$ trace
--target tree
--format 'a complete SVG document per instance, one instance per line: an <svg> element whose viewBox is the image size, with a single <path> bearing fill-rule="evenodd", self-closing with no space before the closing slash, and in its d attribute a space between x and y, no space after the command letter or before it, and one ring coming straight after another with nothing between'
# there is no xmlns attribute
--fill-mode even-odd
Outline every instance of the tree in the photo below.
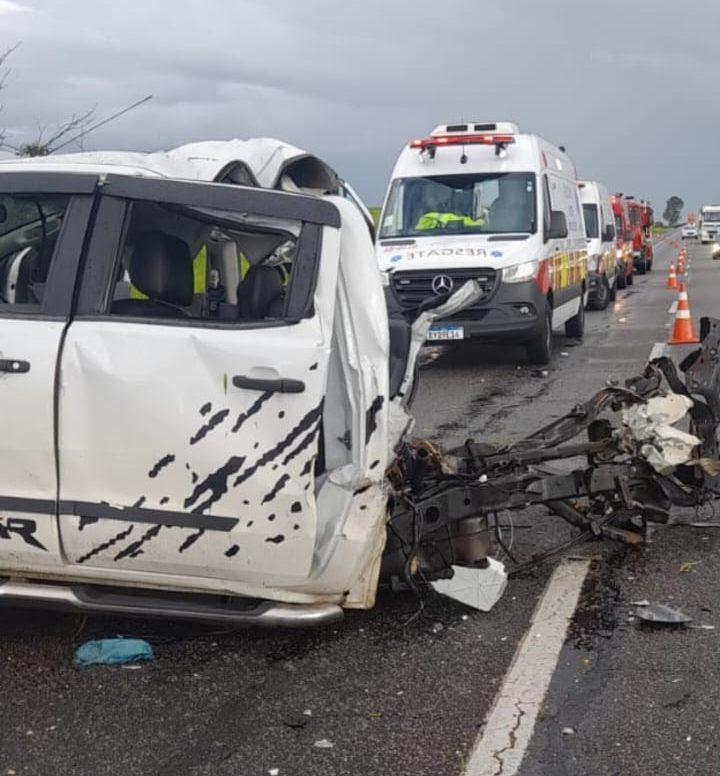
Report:
<svg viewBox="0 0 720 776"><path fill-rule="evenodd" d="M677 225L679 222L681 213L684 203L680 197L673 195L667 200L665 210L663 214L663 218L668 226L672 227Z"/></svg>
<svg viewBox="0 0 720 776"><path fill-rule="evenodd" d="M2 92L5 87L12 72L8 66L7 61L13 52L18 48L19 43L6 49L4 52L0 53L0 92ZM0 147L2 147L4 140L4 131L0 126ZM4 107L0 101L0 103L0 114Z"/></svg>
<svg viewBox="0 0 720 776"><path fill-rule="evenodd" d="M53 126L39 127L36 137L18 145L7 143L5 131L0 127L0 150L11 150L19 156L47 156L60 146L62 140L73 134L81 136L95 118L96 107L81 114L74 114L70 119ZM19 42L0 53L0 92L5 88L12 71L7 63L9 58L19 46ZM0 102L0 113L4 107Z"/></svg>

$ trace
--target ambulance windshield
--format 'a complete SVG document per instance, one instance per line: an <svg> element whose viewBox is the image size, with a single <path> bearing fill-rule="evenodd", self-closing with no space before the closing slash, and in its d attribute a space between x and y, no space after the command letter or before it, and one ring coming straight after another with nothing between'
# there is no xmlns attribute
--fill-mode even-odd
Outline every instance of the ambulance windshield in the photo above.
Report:
<svg viewBox="0 0 720 776"><path fill-rule="evenodd" d="M704 210L703 213L703 221L707 223L708 222L720 222L720 210Z"/></svg>
<svg viewBox="0 0 720 776"><path fill-rule="evenodd" d="M536 208L535 175L531 173L493 173L489 174L459 174L398 179L393 182L381 223L380 237L435 236L450 234L523 234L536 232Z"/></svg>

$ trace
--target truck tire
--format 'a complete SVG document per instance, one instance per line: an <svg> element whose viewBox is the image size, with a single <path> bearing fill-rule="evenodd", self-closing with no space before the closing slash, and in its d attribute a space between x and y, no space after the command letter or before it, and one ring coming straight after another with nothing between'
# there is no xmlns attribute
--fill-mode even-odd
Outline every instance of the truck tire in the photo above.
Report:
<svg viewBox="0 0 720 776"><path fill-rule="evenodd" d="M626 282L627 286L632 286L634 281L634 267L626 278Z"/></svg>
<svg viewBox="0 0 720 776"><path fill-rule="evenodd" d="M616 274L615 282L610 289L609 298L609 302L615 302L617 294L618 284L618 277Z"/></svg>
<svg viewBox="0 0 720 776"><path fill-rule="evenodd" d="M552 355L552 308L548 299L546 303L544 314L538 331L532 340L527 343L526 348L527 357L530 363L540 365L546 365L550 363Z"/></svg>
<svg viewBox="0 0 720 776"><path fill-rule="evenodd" d="M565 322L565 333L568 338L582 339L584 334L585 307L583 303L583 298L581 295L579 308L577 314Z"/></svg>
<svg viewBox="0 0 720 776"><path fill-rule="evenodd" d="M627 284L627 277L623 268L617 276L616 284L616 288L622 290L626 288Z"/></svg>
<svg viewBox="0 0 720 776"><path fill-rule="evenodd" d="M589 301L588 305L590 309L600 311L606 309L611 300L611 291L606 274L601 277L595 295Z"/></svg>

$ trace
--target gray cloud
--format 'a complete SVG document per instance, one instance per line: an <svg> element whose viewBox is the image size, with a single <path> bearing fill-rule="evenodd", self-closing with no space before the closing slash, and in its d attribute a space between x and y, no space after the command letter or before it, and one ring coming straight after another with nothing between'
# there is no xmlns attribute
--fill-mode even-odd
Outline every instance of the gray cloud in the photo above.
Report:
<svg viewBox="0 0 720 776"><path fill-rule="evenodd" d="M21 140L41 127L97 104L101 116L152 92L152 103L101 130L86 141L86 148L158 149L197 139L275 135L322 155L355 184L371 205L380 201L397 151L405 142L444 121L465 118L514 120L523 128L568 146L581 176L602 179L610 188L652 198L660 211L668 195L678 193L690 204L719 198L720 158L714 158L712 133L720 118L716 100L705 96L720 58L709 30L718 26L720 10L711 0L698 0L691 15L677 15L667 2L611 0L601 4L555 0L494 3L484 0L302 0L206 0L202 3L83 0L0 0L0 46L23 41L13 58L14 75L3 97L5 108L0 117L13 138Z"/></svg>

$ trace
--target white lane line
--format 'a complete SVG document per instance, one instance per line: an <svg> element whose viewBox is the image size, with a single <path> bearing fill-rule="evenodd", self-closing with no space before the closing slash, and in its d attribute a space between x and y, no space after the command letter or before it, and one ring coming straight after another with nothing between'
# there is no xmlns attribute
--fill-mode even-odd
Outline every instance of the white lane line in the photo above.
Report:
<svg viewBox="0 0 720 776"><path fill-rule="evenodd" d="M672 314L676 313L677 309L677 300L673 302L668 310L668 314Z"/></svg>
<svg viewBox="0 0 720 776"><path fill-rule="evenodd" d="M464 776L514 776L518 771L532 736L537 717L546 694L565 640L568 625L577 605L582 587L590 565L590 560L565 560L556 568L535 611L529 628L519 646L487 719L484 731L474 747L464 772Z"/></svg>
<svg viewBox="0 0 720 776"><path fill-rule="evenodd" d="M663 342L658 342L654 344L649 356L648 361L651 361L657 358L664 357L667 353L667 343Z"/></svg>

